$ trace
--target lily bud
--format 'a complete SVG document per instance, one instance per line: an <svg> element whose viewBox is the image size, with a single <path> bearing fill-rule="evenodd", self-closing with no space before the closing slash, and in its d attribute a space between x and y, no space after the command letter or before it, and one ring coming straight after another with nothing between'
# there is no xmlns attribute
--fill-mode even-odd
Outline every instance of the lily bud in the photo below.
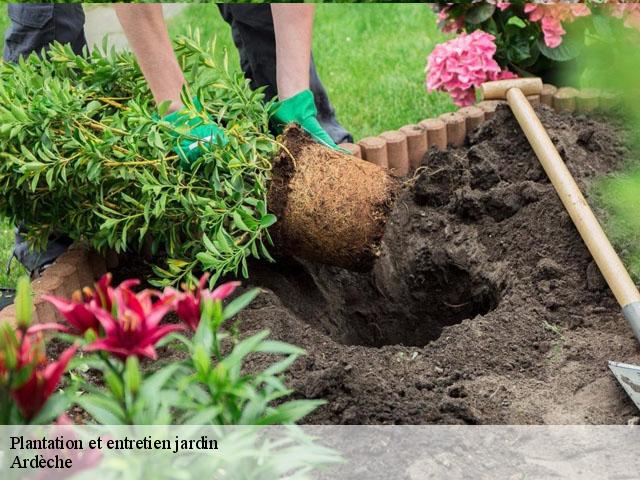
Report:
<svg viewBox="0 0 640 480"><path fill-rule="evenodd" d="M124 398L124 388L121 378L110 370L106 370L104 376L104 378L109 388L116 398L120 400L120 399Z"/></svg>
<svg viewBox="0 0 640 480"><path fill-rule="evenodd" d="M5 322L0 325L0 366L5 370L12 370L17 367L18 346L18 342L12 327L9 323Z"/></svg>
<svg viewBox="0 0 640 480"><path fill-rule="evenodd" d="M138 358L132 355L127 357L126 361L125 370L125 381L131 393L134 395L139 391L141 381L141 377Z"/></svg>
<svg viewBox="0 0 640 480"><path fill-rule="evenodd" d="M15 301L16 315L16 322L19 329L25 330L30 326L32 317L32 298L30 281L27 276L23 276L18 280L16 297Z"/></svg>

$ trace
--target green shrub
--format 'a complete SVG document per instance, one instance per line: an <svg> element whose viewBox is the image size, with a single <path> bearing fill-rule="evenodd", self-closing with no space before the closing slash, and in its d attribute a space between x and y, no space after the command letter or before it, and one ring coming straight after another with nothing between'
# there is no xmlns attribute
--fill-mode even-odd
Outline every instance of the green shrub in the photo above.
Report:
<svg viewBox="0 0 640 480"><path fill-rule="evenodd" d="M170 258L164 268L154 267L163 284L176 283L198 268L215 272L211 282L227 272L247 274L247 258L270 258L267 248L271 241L267 230L277 219L267 212L266 188L277 144L269 132L269 104L264 104L262 91L252 91L241 73L231 73L226 59L215 61L215 42L202 47L197 34L192 38L180 37L176 42L176 52L190 88L182 93L191 117L208 115L223 127L230 142L224 147L208 148L188 172L181 169L172 148L177 140L172 126L160 119L141 72L131 54L95 49L88 58L73 54L69 46L54 45L46 59L33 55L17 64L0 63L0 194L0 215L27 226L30 243L41 249L51 233L64 233L76 240L85 240L97 249L134 250L151 241L152 253L164 252ZM205 112L198 112L191 99L196 95L201 101Z"/></svg>

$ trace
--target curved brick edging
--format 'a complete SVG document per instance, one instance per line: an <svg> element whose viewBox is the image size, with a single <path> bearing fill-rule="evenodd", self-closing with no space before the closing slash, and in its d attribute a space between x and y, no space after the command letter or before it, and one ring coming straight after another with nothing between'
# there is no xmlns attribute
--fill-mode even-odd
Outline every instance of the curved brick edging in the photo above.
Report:
<svg viewBox="0 0 640 480"><path fill-rule="evenodd" d="M32 288L34 296L34 311L33 322L42 323L58 321L62 319L53 306L43 299L42 295L51 295L69 298L74 292L88 286L93 286L94 281L107 271L107 263L105 259L94 251L75 245L64 253L50 266L45 269L39 277L32 281ZM15 325L15 306L11 304L0 311L0 322L9 322Z"/></svg>
<svg viewBox="0 0 640 480"><path fill-rule="evenodd" d="M355 156L387 168L396 167L396 175L401 173L407 168L397 168L398 165L406 165L408 151L408 173L412 173L420 164L421 160L429 149L433 147L443 150L450 146L459 146L463 144L468 134L484 122L492 117L497 106L507 102L502 100L482 101L473 106L460 108L456 111L443 114L438 117L423 120L416 124L403 126L389 135L388 131L376 136L360 139L357 144L347 143L341 145ZM590 89L580 90L570 87L557 88L555 85L545 84L540 95L531 95L527 97L532 106L546 105L561 113L588 113L601 109L605 110L613 108L616 103L616 95ZM402 134L404 138L397 136Z"/></svg>

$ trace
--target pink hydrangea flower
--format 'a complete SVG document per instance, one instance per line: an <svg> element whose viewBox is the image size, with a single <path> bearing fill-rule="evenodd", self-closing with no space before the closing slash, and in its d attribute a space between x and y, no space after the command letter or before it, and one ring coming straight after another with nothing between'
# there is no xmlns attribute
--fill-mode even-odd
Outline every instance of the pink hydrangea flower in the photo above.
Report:
<svg viewBox="0 0 640 480"><path fill-rule="evenodd" d="M439 90L449 92L457 106L464 106L475 103L475 88L487 81L514 77L513 73L502 70L493 57L496 51L495 37L478 29L470 34L463 33L456 38L442 44L437 45L428 57L426 86L429 92Z"/></svg>
<svg viewBox="0 0 640 480"><path fill-rule="evenodd" d="M562 22L573 22L576 18L587 16L591 14L589 7L583 4L561 3L527 3L524 7L524 12L529 14L529 20L535 22L539 22L543 31L545 44L550 48L557 48L562 42L562 38L566 32L562 26Z"/></svg>
<svg viewBox="0 0 640 480"><path fill-rule="evenodd" d="M443 33L457 33L463 30L464 24L464 16L460 16L456 18L449 18L449 12L451 8L454 4L450 3L442 6L438 13L438 20L440 28Z"/></svg>
<svg viewBox="0 0 640 480"><path fill-rule="evenodd" d="M494 4L499 10L503 11L510 7L511 3L509 2L501 2L494 0L487 0L487 3Z"/></svg>

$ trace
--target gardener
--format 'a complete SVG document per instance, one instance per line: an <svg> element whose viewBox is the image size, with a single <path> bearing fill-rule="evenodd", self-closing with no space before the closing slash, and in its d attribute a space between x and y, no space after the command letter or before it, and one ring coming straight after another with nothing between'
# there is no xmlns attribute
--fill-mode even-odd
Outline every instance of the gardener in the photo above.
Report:
<svg viewBox="0 0 640 480"><path fill-rule="evenodd" d="M49 44L55 41L69 44L75 53L80 54L87 44L84 33L84 14L81 4L9 4L8 9L11 25L6 32L4 56L5 60L15 62L21 56L47 49ZM250 79L252 88L265 87L266 99L270 99L277 94L276 42L271 5L219 5L223 18L231 25L233 38L240 55L241 66L246 77ZM318 113L316 118L323 130L327 132L333 142L340 143L352 140L351 136L336 120L334 110L329 101L328 96L317 74L313 60L310 58L309 86L313 96L306 94L305 98L314 98ZM22 235L17 231L14 255L30 272L35 272L52 262L67 249L71 242L65 238L52 239L44 252L30 252ZM143 28L145 20L158 25L162 35L166 36L166 29L161 17L161 6L153 4L140 22ZM136 35L135 17L142 14L128 11L119 12L128 24L128 34ZM313 112L314 104L305 106Z"/></svg>
<svg viewBox="0 0 640 480"><path fill-rule="evenodd" d="M310 84L311 43L314 6L307 4L272 4L270 8L274 27L276 62L276 86L279 100L274 109L272 120L277 127L294 122L298 124L318 142L332 148L338 147L317 120L313 94L309 88ZM122 26L143 73L158 105L168 101L170 114L166 118L171 122L180 122L183 108L181 93L185 84L185 79L172 48L160 5L118 4L115 8ZM198 125L190 131L191 136L198 138L197 142L186 140L178 146L177 153L191 163L201 153L200 142L212 142L221 145L226 141L223 131L212 121L207 125Z"/></svg>

